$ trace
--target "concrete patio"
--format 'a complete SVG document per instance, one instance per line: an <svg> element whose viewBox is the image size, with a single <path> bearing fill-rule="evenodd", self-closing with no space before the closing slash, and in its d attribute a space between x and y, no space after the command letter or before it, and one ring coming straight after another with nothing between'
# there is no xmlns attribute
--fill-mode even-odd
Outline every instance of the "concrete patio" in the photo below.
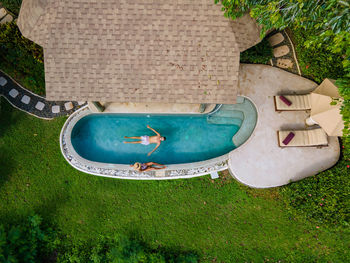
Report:
<svg viewBox="0 0 350 263"><path fill-rule="evenodd" d="M248 97L255 103L258 113L258 120L255 130L247 142L230 153L229 158L229 169L232 175L240 182L251 187L262 188L274 187L284 185L316 174L331 167L338 161L340 153L339 141L337 137L328 137L329 146L323 148L309 147L301 147L279 148L277 141L277 131L291 129L306 129L304 120L308 117L308 113L304 111L283 112L279 113L275 111L273 97L274 95L283 94L305 94L316 88L317 84L307 79L270 66L241 64L240 69L239 90L239 94Z"/></svg>

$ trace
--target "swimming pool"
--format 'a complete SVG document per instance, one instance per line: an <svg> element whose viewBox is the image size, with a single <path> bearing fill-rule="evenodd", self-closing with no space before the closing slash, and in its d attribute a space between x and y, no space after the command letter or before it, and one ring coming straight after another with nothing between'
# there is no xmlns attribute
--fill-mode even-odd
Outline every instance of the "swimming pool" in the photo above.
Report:
<svg viewBox="0 0 350 263"><path fill-rule="evenodd" d="M208 123L207 119L207 115L179 115L175 116L163 115L137 115L115 114L91 114L79 120L72 130L71 140L74 148L79 155L88 160L97 162L121 164L132 164L136 162L149 162L151 161L163 164L171 164L188 163L202 161L210 159L226 154L235 148L232 138L239 129L239 125L231 124L220 125ZM147 135L151 136L155 135L152 131L145 127L149 125L162 135L166 137L166 141L162 142L159 148L150 156L146 156L155 146L155 144L146 145L136 144L126 144L122 141L134 141L124 139L124 136L136 136ZM237 123L242 122L237 118Z"/></svg>
<svg viewBox="0 0 350 263"><path fill-rule="evenodd" d="M226 169L229 153L247 141L256 126L257 114L254 104L248 99L243 97L237 97L237 104L223 105L209 114L181 115L170 114L166 115L152 114L125 114L103 113L94 114L86 107L75 112L68 118L61 131L60 142L62 154L73 167L84 172L96 175L118 178L135 179L165 179L186 178L203 175L208 173ZM145 126L149 125L167 138L149 158L147 154L156 146L153 144L146 146L138 144L124 144L124 136L136 136L147 135L152 136L153 132ZM148 162L149 160L167 165L165 170L152 171L140 173L134 170L129 165L135 162Z"/></svg>

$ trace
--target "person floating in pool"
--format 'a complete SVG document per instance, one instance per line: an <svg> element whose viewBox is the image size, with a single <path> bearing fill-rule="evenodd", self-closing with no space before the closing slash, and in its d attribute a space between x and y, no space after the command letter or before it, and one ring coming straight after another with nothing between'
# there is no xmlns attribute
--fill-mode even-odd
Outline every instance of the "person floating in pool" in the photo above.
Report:
<svg viewBox="0 0 350 263"><path fill-rule="evenodd" d="M161 142L166 140L166 138L162 136L155 130L148 125L146 126L155 133L158 135L154 136L146 136L148 135L141 136L137 136L129 137L125 136L124 138L129 139L137 139L140 141L132 141L130 142L124 141L124 143L141 144L146 145L153 144L157 144L155 148L150 152L148 153L148 157L149 156L160 146Z"/></svg>
<svg viewBox="0 0 350 263"><path fill-rule="evenodd" d="M134 164L129 166L134 167L134 169L140 172L144 172L154 170L158 170L166 168L166 166L158 163L153 162L141 163L137 162Z"/></svg>

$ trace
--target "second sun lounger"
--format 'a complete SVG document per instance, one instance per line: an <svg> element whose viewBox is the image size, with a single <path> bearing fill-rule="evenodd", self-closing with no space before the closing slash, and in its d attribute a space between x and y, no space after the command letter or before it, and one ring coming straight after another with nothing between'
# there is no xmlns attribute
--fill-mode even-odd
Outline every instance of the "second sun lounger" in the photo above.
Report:
<svg viewBox="0 0 350 263"><path fill-rule="evenodd" d="M314 146L327 146L328 144L328 140L327 135L324 131L323 129L319 128L318 129L306 130L294 130L282 131L278 131L278 143L280 147L293 147Z"/></svg>
<svg viewBox="0 0 350 263"><path fill-rule="evenodd" d="M311 108L311 94L308 94L304 95L280 95L274 96L275 108L276 111L289 111L306 110L310 110ZM288 103L288 102L288 101L292 103Z"/></svg>

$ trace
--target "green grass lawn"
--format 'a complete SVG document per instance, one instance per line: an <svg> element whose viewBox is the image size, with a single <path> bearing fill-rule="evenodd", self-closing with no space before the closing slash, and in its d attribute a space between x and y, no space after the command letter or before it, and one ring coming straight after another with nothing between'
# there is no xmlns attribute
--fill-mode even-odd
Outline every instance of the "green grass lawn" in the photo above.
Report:
<svg viewBox="0 0 350 263"><path fill-rule="evenodd" d="M158 181L140 181L122 180L99 177L82 173L74 169L64 160L59 147L59 134L65 118L46 121L38 119L12 108L5 100L1 97L0 125L0 221L5 224L19 223L29 215L36 213L74 243L80 240L94 240L99 235L111 235L118 233L139 238L153 248L187 251L193 251L199 254L202 262L280 262L346 262L350 261L349 236L340 230L328 230L299 218L290 217L283 205L278 189L262 190L250 189L239 184L226 173L222 173L220 179L212 181L209 176L184 180Z"/></svg>

